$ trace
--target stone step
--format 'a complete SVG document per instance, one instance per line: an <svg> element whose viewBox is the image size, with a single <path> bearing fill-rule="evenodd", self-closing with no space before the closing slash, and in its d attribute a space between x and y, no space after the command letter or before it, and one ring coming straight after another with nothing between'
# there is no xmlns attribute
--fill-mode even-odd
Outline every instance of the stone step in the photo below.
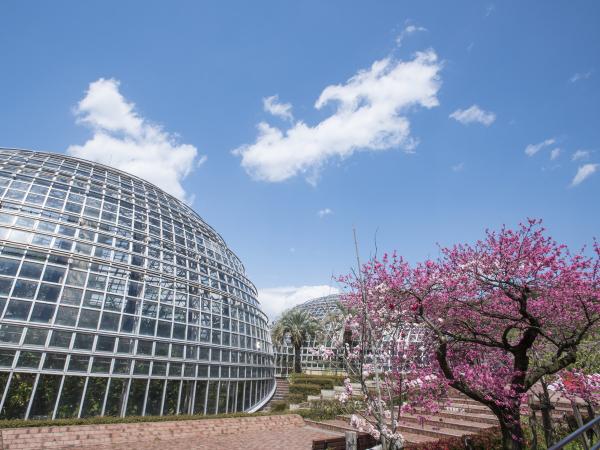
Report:
<svg viewBox="0 0 600 450"><path fill-rule="evenodd" d="M497 425L498 422L496 417L492 414L476 413L466 413L446 411L441 410L435 413L436 416L457 420L467 420L472 422L490 425Z"/></svg>
<svg viewBox="0 0 600 450"><path fill-rule="evenodd" d="M400 421L398 425L398 430L402 433L407 433L430 437L438 439L440 438L455 437L461 437L468 434L473 434L472 432L445 427L425 424L421 425L405 421Z"/></svg>
<svg viewBox="0 0 600 450"><path fill-rule="evenodd" d="M338 419L326 420L319 422L315 422L304 420L314 426L321 427L328 430L333 431L345 432L346 431L359 431L355 428L354 428L346 421L344 416L340 416ZM410 444L415 444L428 443L437 441L437 438L426 436L419 434L415 434L408 432L403 432L402 434L406 442Z"/></svg>
<svg viewBox="0 0 600 450"><path fill-rule="evenodd" d="M402 421L413 423L419 425L424 424L436 427L440 427L476 433L494 426L494 424L471 421L469 416L458 418L450 418L436 415L422 416L407 414L402 414Z"/></svg>
<svg viewBox="0 0 600 450"><path fill-rule="evenodd" d="M320 394L322 399L335 399L336 397L336 392L333 390L322 389Z"/></svg>

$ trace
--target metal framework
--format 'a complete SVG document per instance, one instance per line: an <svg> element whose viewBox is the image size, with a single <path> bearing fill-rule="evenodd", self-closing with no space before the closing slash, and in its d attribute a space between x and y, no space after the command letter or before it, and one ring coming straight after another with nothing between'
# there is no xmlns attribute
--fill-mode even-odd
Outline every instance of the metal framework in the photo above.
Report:
<svg viewBox="0 0 600 450"><path fill-rule="evenodd" d="M219 235L188 206L148 182L110 167L63 155L0 148L0 418L54 418L111 415L207 414L254 410L271 397L274 387L274 357L265 314L260 310L254 285L246 278L244 266Z"/></svg>
<svg viewBox="0 0 600 450"><path fill-rule="evenodd" d="M311 336L304 344L301 350L301 364L303 372L308 373L323 373L344 374L343 362L337 358L325 360L315 354L315 349L322 345L332 349L335 353L337 349L332 347L330 342L325 342L317 337ZM300 309L306 311L317 320L323 321L330 316L340 316L342 312L339 307L340 295L334 294L309 300L301 304L294 307L294 309ZM274 345L275 359L275 370L276 376L287 376L293 372L294 362L294 348L290 345Z"/></svg>

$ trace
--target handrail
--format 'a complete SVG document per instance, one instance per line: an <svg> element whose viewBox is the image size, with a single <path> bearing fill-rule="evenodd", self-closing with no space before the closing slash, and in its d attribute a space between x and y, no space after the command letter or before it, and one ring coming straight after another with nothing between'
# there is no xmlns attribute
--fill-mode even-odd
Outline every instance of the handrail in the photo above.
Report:
<svg viewBox="0 0 600 450"><path fill-rule="evenodd" d="M600 423L600 416L598 416L581 427L548 449L549 450L559 450L563 448L567 444L574 440L589 429ZM590 449L591 450L600 450L600 441Z"/></svg>

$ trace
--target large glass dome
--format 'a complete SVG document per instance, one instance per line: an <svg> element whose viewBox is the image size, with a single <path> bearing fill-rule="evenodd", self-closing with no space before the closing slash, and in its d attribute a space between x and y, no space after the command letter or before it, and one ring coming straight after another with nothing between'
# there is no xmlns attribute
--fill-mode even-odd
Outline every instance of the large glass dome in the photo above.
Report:
<svg viewBox="0 0 600 450"><path fill-rule="evenodd" d="M188 206L146 181L106 166L63 155L0 148L0 418L52 418L112 415L207 414L256 410L269 399L274 390L273 352L265 314L259 308L254 285L244 275L244 266L216 232Z"/></svg>
<svg viewBox="0 0 600 450"><path fill-rule="evenodd" d="M340 294L333 294L331 295L325 296L313 299L299 305L294 308L304 310L318 320L323 320L332 315L341 315L340 302Z"/></svg>

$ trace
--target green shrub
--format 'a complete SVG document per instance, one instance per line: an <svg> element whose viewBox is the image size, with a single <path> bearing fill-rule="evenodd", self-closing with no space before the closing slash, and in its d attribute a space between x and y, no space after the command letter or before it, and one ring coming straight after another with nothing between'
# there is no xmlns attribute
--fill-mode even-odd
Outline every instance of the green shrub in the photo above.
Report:
<svg viewBox="0 0 600 450"><path fill-rule="evenodd" d="M87 425L104 424L135 423L194 420L249 417L265 416L282 414L282 412L272 412L270 413L260 412L258 413L238 413L211 415L183 415L161 416L135 416L117 417L107 416L76 419L78 418L47 420L22 420L18 419L0 420L0 429L11 428L58 426ZM283 411L284 415L289 411Z"/></svg>
<svg viewBox="0 0 600 450"><path fill-rule="evenodd" d="M320 389L333 389L334 386L343 384L343 377L330 376L316 375L298 374L294 374L290 376L290 384L316 384L322 387Z"/></svg>
<svg viewBox="0 0 600 450"><path fill-rule="evenodd" d="M278 401L273 401L271 404L271 411L274 412L282 412L288 409L289 405L287 401L283 400L276 400Z"/></svg>
<svg viewBox="0 0 600 450"><path fill-rule="evenodd" d="M304 394L288 394L287 398L285 399L291 404L298 404L307 401L307 396Z"/></svg>
<svg viewBox="0 0 600 450"><path fill-rule="evenodd" d="M319 395L321 390L321 386L317 384L305 383L300 384L290 384L289 389L290 394L302 394L305 399L307 395Z"/></svg>
<svg viewBox="0 0 600 450"><path fill-rule="evenodd" d="M328 420L337 418L340 415L352 414L358 410L364 408L364 404L361 402L352 402L342 403L336 400L320 400L316 401L310 401L310 408L293 411L308 419L320 421L321 420Z"/></svg>

